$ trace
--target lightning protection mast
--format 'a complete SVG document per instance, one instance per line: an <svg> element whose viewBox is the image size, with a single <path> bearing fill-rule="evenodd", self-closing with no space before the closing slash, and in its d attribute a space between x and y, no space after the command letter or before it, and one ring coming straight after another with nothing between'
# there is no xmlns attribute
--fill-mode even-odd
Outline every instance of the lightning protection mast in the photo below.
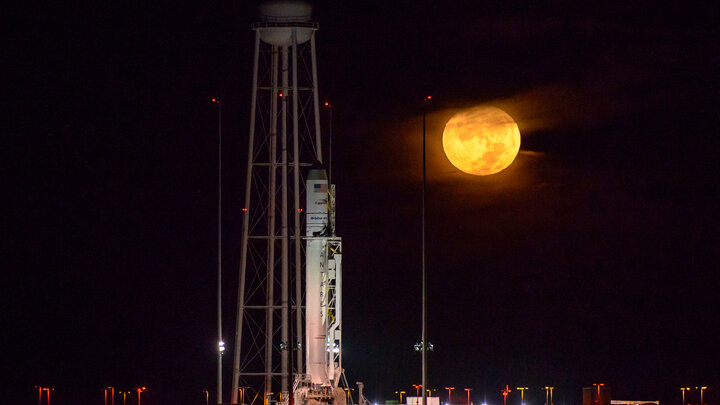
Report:
<svg viewBox="0 0 720 405"><path fill-rule="evenodd" d="M340 273L341 241L334 237L331 211L334 199L333 186L328 184L321 165L322 157L315 38L318 24L311 21L311 6L301 1L267 1L260 6L260 21L251 25L255 35L252 91L241 249L231 403L289 403L290 394L300 391L307 393L296 404L310 398L318 387L324 386L324 393L340 391L344 403L344 392L337 387L341 368L340 355ZM314 312L306 317L303 312L303 294L307 295L307 309ZM305 250L315 252L313 258L305 258ZM314 330L303 339L303 330ZM304 236L302 229L307 215L307 225ZM306 264L306 275L301 271Z"/></svg>

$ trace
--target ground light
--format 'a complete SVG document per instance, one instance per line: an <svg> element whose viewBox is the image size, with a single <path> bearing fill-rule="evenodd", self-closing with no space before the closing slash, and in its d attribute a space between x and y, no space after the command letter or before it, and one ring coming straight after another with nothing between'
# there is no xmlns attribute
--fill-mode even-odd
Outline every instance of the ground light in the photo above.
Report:
<svg viewBox="0 0 720 405"><path fill-rule="evenodd" d="M524 405L524 391L530 388L526 387L517 387L515 388L521 392L521 405Z"/></svg>
<svg viewBox="0 0 720 405"><path fill-rule="evenodd" d="M504 405L507 405L507 402L509 394L512 391L508 388L510 387L506 384L506 386L502 392L503 397L504 401Z"/></svg>
<svg viewBox="0 0 720 405"><path fill-rule="evenodd" d="M455 389L455 387L445 387L444 389L448 390L448 404L452 403L451 402L451 391Z"/></svg>
<svg viewBox="0 0 720 405"><path fill-rule="evenodd" d="M544 387L546 391L546 405L552 405L552 394L554 387L550 386L545 386L547 387ZM598 384L598 400L600 397L600 387L605 385L603 384ZM548 398L548 394L549 392L549 396Z"/></svg>
<svg viewBox="0 0 720 405"><path fill-rule="evenodd" d="M680 389L682 392L682 405L685 405L685 393L686 391L690 391L692 389L689 387L681 387Z"/></svg>
<svg viewBox="0 0 720 405"><path fill-rule="evenodd" d="M108 396L108 391L110 391L111 405L114 405L114 387L108 386L110 387L105 388L104 392L105 394L105 405L108 405L108 400L107 402Z"/></svg>
<svg viewBox="0 0 720 405"><path fill-rule="evenodd" d="M141 393L146 390L146 387L143 386L143 387L136 388L136 391L138 395L138 405L141 405Z"/></svg>
<svg viewBox="0 0 720 405"><path fill-rule="evenodd" d="M50 403L50 392L56 390L53 388L42 388L42 391L46 392L47 397L47 405L51 404Z"/></svg>
<svg viewBox="0 0 720 405"><path fill-rule="evenodd" d="M132 393L129 391L119 391L118 393L123 395L123 405L127 405L126 404L127 393L128 394Z"/></svg>
<svg viewBox="0 0 720 405"><path fill-rule="evenodd" d="M422 384L419 385L413 384L413 386L416 390L415 404L412 405L418 405L418 401L419 393L420 388L422 388Z"/></svg>

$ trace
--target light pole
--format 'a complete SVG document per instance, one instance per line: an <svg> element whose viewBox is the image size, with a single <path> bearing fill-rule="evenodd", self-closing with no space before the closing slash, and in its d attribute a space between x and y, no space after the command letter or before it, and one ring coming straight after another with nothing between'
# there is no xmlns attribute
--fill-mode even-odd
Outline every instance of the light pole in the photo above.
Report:
<svg viewBox="0 0 720 405"><path fill-rule="evenodd" d="M598 383L592 385L597 386L597 401L599 404L600 400L601 392L601 387L605 385L604 383ZM549 387L545 387L546 389ZM688 389L689 391L689 388Z"/></svg>
<svg viewBox="0 0 720 405"><path fill-rule="evenodd" d="M467 405L470 405L470 391L473 389L469 388L466 388L464 389L467 393Z"/></svg>
<svg viewBox="0 0 720 405"><path fill-rule="evenodd" d="M218 340L218 356L217 379L217 403L222 404L222 356L224 349L224 344L222 336L222 302L221 300L222 292L221 288L222 284L222 136L221 113L221 103L219 99L212 98L212 102L218 105L218 208L217 261L217 278L218 282L217 289L217 318Z"/></svg>
<svg viewBox="0 0 720 405"><path fill-rule="evenodd" d="M524 390L530 389L527 387L517 387L515 388L521 392L521 405L524 405Z"/></svg>
<svg viewBox="0 0 720 405"><path fill-rule="evenodd" d="M414 405L418 405L419 391L419 389L423 387L423 385L421 384L419 385L413 384L413 388L414 386L416 388L416 392L415 403Z"/></svg>
<svg viewBox="0 0 720 405"><path fill-rule="evenodd" d="M507 402L509 394L511 391L509 388L508 384L506 384L506 386L502 392L502 393L504 400L504 405L507 405Z"/></svg>
<svg viewBox="0 0 720 405"><path fill-rule="evenodd" d="M240 398L240 403L243 404L244 404L244 400L245 390L250 387L238 387L238 391Z"/></svg>
<svg viewBox="0 0 720 405"><path fill-rule="evenodd" d="M427 351L428 347L427 336L427 305L426 282L426 257L425 242L426 238L425 221L426 199L426 112L427 102L432 98L429 95L424 98L423 107L422 136L423 145L422 146L422 228L422 382L423 386L427 387ZM423 400L422 405L427 405L427 395L423 391Z"/></svg>
<svg viewBox="0 0 720 405"><path fill-rule="evenodd" d="M119 391L119 394L123 394L123 405L126 405L126 398L127 394L131 393L128 391Z"/></svg>
<svg viewBox="0 0 720 405"><path fill-rule="evenodd" d="M707 389L707 387L703 386L701 387L699 387L700 393L700 405L703 405L703 391ZM695 388L698 389L698 387Z"/></svg>
<svg viewBox="0 0 720 405"><path fill-rule="evenodd" d="M554 387L549 386L545 386L546 394L546 405L552 405L552 390L553 392ZM604 385L605 384L598 384L598 401L600 397L600 387ZM549 403L548 400L548 392L549 394Z"/></svg>
<svg viewBox="0 0 720 405"><path fill-rule="evenodd" d="M690 390L691 392L691 387L686 387L683 391L683 405L685 404L685 391L689 392Z"/></svg>
<svg viewBox="0 0 720 405"><path fill-rule="evenodd" d="M47 394L47 405L51 404L50 403L50 392L55 390L53 389L55 388L42 388L42 391L45 391Z"/></svg>
<svg viewBox="0 0 720 405"><path fill-rule="evenodd" d="M451 402L451 391L455 389L455 387L445 387L446 390L448 390L448 404L452 403Z"/></svg>
<svg viewBox="0 0 720 405"><path fill-rule="evenodd" d="M138 405L141 405L141 393L146 390L146 387L139 387L141 388L136 388L136 389L138 396Z"/></svg>
<svg viewBox="0 0 720 405"><path fill-rule="evenodd" d="M403 403L402 398L403 398L403 394L407 393L404 391L395 391L396 394L399 394L399 403L401 404Z"/></svg>
<svg viewBox="0 0 720 405"><path fill-rule="evenodd" d="M34 387L38 388L38 405L41 405L42 392L43 388L40 386L36 386Z"/></svg>
<svg viewBox="0 0 720 405"><path fill-rule="evenodd" d="M205 393L206 397L206 405L209 405L209 391L205 390L202 392Z"/></svg>
<svg viewBox="0 0 720 405"><path fill-rule="evenodd" d="M108 391L110 391L111 405L114 405L114 387L110 386L109 385L106 389L105 387L105 405L109 404L108 403L107 401L108 395Z"/></svg>

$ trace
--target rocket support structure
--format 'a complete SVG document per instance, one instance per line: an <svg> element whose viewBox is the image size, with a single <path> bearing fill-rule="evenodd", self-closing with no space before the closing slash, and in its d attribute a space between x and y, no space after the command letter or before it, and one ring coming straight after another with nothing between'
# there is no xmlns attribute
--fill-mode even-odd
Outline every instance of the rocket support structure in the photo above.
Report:
<svg viewBox="0 0 720 405"><path fill-rule="evenodd" d="M346 405L346 394L339 384L342 373L342 240L335 235L334 186L329 184L322 160L315 37L318 24L310 21L312 8L302 1L278 0L265 2L260 7L261 21L252 25L255 35L252 94L242 235L232 380L231 403L251 403L257 399L264 405L275 403L288 404L292 398L294 405ZM300 205L304 194L306 207Z"/></svg>
<svg viewBox="0 0 720 405"><path fill-rule="evenodd" d="M306 271L305 290L306 300L305 325L306 373L296 375L294 387L294 403L313 405L324 403L331 403L337 405L345 405L345 392L338 386L342 372L342 239L334 235L334 207L335 195L333 186L329 185L325 170L314 168L308 172L306 187Z"/></svg>

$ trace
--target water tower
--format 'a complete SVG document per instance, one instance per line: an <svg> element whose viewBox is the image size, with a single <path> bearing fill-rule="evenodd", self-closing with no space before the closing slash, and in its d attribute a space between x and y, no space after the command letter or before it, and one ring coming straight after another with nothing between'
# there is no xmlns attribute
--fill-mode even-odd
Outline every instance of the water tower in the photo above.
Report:
<svg viewBox="0 0 720 405"><path fill-rule="evenodd" d="M297 396L299 384L311 388L319 386L306 378L306 373L333 375L335 379L322 379L331 392L335 391L341 365L339 357L340 339L339 285L341 242L329 231L334 197L334 187L328 183L321 165L322 156L315 37L319 25L311 20L311 6L302 1L267 1L260 6L260 21L251 25L255 35L251 105L241 247L231 403L250 403L256 395L266 405L271 402L287 403L292 392ZM319 318L313 327L321 332L321 353L309 351L313 340L304 334L313 317ZM312 367L320 360L326 369ZM320 218L318 224L311 224L313 218ZM317 279L318 286L307 286ZM313 315L304 315L304 308Z"/></svg>

